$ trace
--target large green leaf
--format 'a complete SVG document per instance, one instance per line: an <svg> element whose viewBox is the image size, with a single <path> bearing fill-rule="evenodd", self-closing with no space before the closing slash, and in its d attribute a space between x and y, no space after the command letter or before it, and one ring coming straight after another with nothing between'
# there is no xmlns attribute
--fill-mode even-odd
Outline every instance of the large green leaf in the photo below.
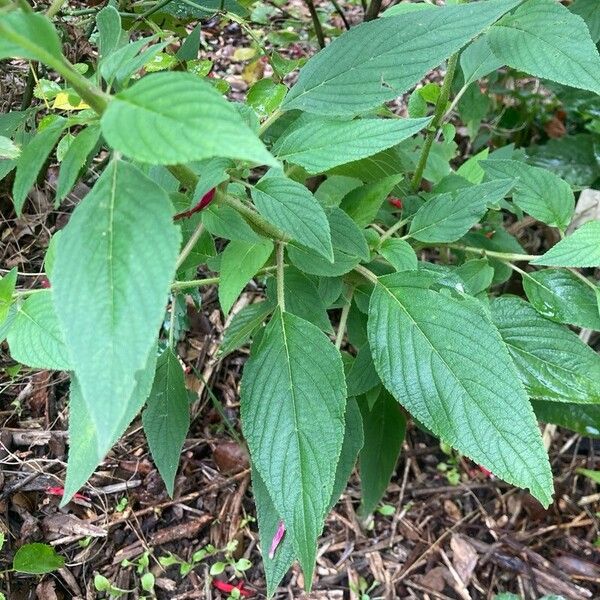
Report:
<svg viewBox="0 0 600 600"><path fill-rule="evenodd" d="M500 297L491 304L491 316L502 337L519 372L522 381L530 397L544 400L565 402L600 403L600 356L584 343L577 335L567 328L544 318L528 303L516 297Z"/></svg>
<svg viewBox="0 0 600 600"><path fill-rule="evenodd" d="M113 439L116 429L127 411L127 405L136 384L136 374L145 367L163 318L180 242L179 230L172 220L173 208L169 198L163 190L130 164L115 160L105 170L92 190L75 209L58 242L52 277L54 304L88 412L96 427L99 446Z"/></svg>
<svg viewBox="0 0 600 600"><path fill-rule="evenodd" d="M171 348L167 348L158 359L153 385L143 415L143 427L153 459L165 483L169 495L173 497L174 482L183 446L190 424L189 401L184 379L184 373L177 357Z"/></svg>
<svg viewBox="0 0 600 600"><path fill-rule="evenodd" d="M13 188L13 200L17 214L21 214L22 208L28 193L33 186L43 166L59 138L67 123L66 119L57 116L51 123L35 135L31 141L24 147L17 162L17 168Z"/></svg>
<svg viewBox="0 0 600 600"><path fill-rule="evenodd" d="M254 465L263 479L270 496L290 535L305 574L306 585L310 588L316 555L316 541L321 532L333 489L335 473L343 442L346 390L341 356L325 335L315 326L294 315L277 311L266 329L260 345L245 365L241 388L241 410L243 427Z"/></svg>
<svg viewBox="0 0 600 600"><path fill-rule="evenodd" d="M16 57L44 61L49 56L55 59L61 59L61 44L56 30L49 19L39 13L15 11L0 13L0 59Z"/></svg>
<svg viewBox="0 0 600 600"><path fill-rule="evenodd" d="M366 342L358 348L357 355L347 368L346 378L348 394L352 396L358 396L367 392L381 383L378 375L375 369L369 345Z"/></svg>
<svg viewBox="0 0 600 600"><path fill-rule="evenodd" d="M539 258L533 260L531 264L540 265L571 267L600 267L600 220L594 220L586 223L570 235L559 242Z"/></svg>
<svg viewBox="0 0 600 600"><path fill-rule="evenodd" d="M458 298L426 288L432 281L411 272L387 276L380 279L372 295L369 308L368 332L375 365L384 384L401 404L436 435L506 481L529 489L546 507L551 501L553 486L549 463L533 413L515 367L498 332L480 303L468 297Z"/></svg>
<svg viewBox="0 0 600 600"><path fill-rule="evenodd" d="M370 156L395 145L415 134L430 122L431 118L411 119L379 119L337 120L307 115L295 122L283 133L274 146L273 152L278 158L302 166L310 173L322 172L343 164Z"/></svg>
<svg viewBox="0 0 600 600"><path fill-rule="evenodd" d="M556 269L546 269L524 274L523 277L523 286L528 299L537 311L544 316L554 321L590 328L600 331L600 314L597 296L593 290L572 273Z"/></svg>
<svg viewBox="0 0 600 600"><path fill-rule="evenodd" d="M262 179L252 189L252 198L259 212L270 222L277 226L291 237L292 242L312 250L331 262L333 261L333 252L329 224L325 212L308 189L303 185L285 177L270 176Z"/></svg>
<svg viewBox="0 0 600 600"><path fill-rule="evenodd" d="M393 474L404 438L406 427L406 421L399 405L389 393L383 392L379 396L373 406L369 407L365 399L359 404L362 416L364 432L364 444L359 456L361 485L361 496L360 515L366 516L373 512L382 498Z"/></svg>
<svg viewBox="0 0 600 600"><path fill-rule="evenodd" d="M350 271L362 260L367 261L369 257L369 249L365 238L361 230L345 212L338 208L334 208L329 212L328 217L334 254L334 260L333 264L312 251L288 246L288 254L291 261L297 268L307 273L322 276L335 276L342 275Z"/></svg>
<svg viewBox="0 0 600 600"><path fill-rule="evenodd" d="M568 7L572 12L580 16L586 23L590 31L591 38L595 44L600 40L600 7L596 0L576 0Z"/></svg>
<svg viewBox="0 0 600 600"><path fill-rule="evenodd" d="M257 243L250 243L239 241L231 241L224 250L221 256L220 282L218 291L220 304L224 313L228 313L245 286L264 265L273 251L273 243L265 238Z"/></svg>
<svg viewBox="0 0 600 600"><path fill-rule="evenodd" d="M96 14L96 25L98 32L98 53L100 60L111 54L118 46L121 39L122 32L120 15L117 9L111 5L107 5Z"/></svg>
<svg viewBox="0 0 600 600"><path fill-rule="evenodd" d="M585 405L573 403L560 403L545 401L532 400L531 402L537 417L542 421L559 425L567 428L589 437L600 438L600 405Z"/></svg>
<svg viewBox="0 0 600 600"><path fill-rule="evenodd" d="M518 4L518 0L489 0L469 4L445 7L439 10L421 11L376 20L354 27L335 40L310 60L302 69L297 82L284 101L283 109L297 109L325 115L354 115L375 107L402 94L415 84L426 74L467 43L506 12Z"/></svg>
<svg viewBox="0 0 600 600"><path fill-rule="evenodd" d="M106 140L113 148L134 159L153 164L175 164L215 157L224 157L277 166L277 163L246 124L234 106L229 103L208 83L197 77L186 73L164 72L144 77L114 97L101 119L102 132Z"/></svg>
<svg viewBox="0 0 600 600"><path fill-rule="evenodd" d="M572 13L559 2L552 0L527 0L513 14L505 16L489 31L488 40L495 55L507 65L535 76L552 80L567 85L600 93L600 57L586 25L582 18Z"/></svg>
<svg viewBox="0 0 600 600"><path fill-rule="evenodd" d="M21 363L34 368L61 370L69 370L71 366L68 350L64 342L64 336L54 310L52 292L48 290L29 297L18 307L14 321L7 335L11 356L16 360Z"/></svg>
<svg viewBox="0 0 600 600"><path fill-rule="evenodd" d="M56 199L57 203L63 200L70 191L75 183L80 172L87 160L90 154L98 142L100 135L100 130L99 125L95 124L87 127L77 135L70 145L62 161L59 174L56 191Z"/></svg>
<svg viewBox="0 0 600 600"><path fill-rule="evenodd" d="M459 239L484 215L489 205L497 202L503 198L514 185L514 180L503 179L457 190L435 196L423 205L416 213L411 224L409 232L410 236L422 242L451 242Z"/></svg>
<svg viewBox="0 0 600 600"><path fill-rule="evenodd" d="M111 448L123 434L130 423L139 412L150 392L154 378L157 353L155 344L149 354L143 370L137 372L134 389L127 401L123 402L124 411L109 437L104 436L98 429L97 421L90 411L86 402L83 397L79 383L74 374L71 379L69 403L69 450L64 493L61 505L67 504L72 497L86 482Z"/></svg>
<svg viewBox="0 0 600 600"><path fill-rule="evenodd" d="M517 206L537 219L552 226L565 230L572 218L575 202L573 193L569 184L546 169L532 166L522 162L511 160L485 160L480 162L489 178L503 178L514 177L518 178L513 195L513 201Z"/></svg>
<svg viewBox="0 0 600 600"><path fill-rule="evenodd" d="M482 78L501 67L505 64L494 55L489 45L487 35L484 34L475 40L464 49L460 57L460 65L463 72L464 80L464 85L468 85Z"/></svg>

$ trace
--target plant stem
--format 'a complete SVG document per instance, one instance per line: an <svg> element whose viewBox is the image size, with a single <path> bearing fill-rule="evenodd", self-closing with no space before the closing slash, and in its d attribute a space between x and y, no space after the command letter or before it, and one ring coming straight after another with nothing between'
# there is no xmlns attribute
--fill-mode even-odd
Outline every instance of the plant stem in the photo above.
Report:
<svg viewBox="0 0 600 600"><path fill-rule="evenodd" d="M261 124L259 128L259 137L261 137L267 130L283 113L281 110L277 109L270 115Z"/></svg>
<svg viewBox="0 0 600 600"><path fill-rule="evenodd" d="M346 304L342 308L339 325L338 328L335 343L336 348L340 351L343 340L346 328L349 312L351 306L352 294L352 290L351 290Z"/></svg>
<svg viewBox="0 0 600 600"><path fill-rule="evenodd" d="M598 292L598 286L591 281L576 269L572 268L568 268L566 269L578 278L584 283L596 292Z"/></svg>
<svg viewBox="0 0 600 600"><path fill-rule="evenodd" d="M386 240L391 237L403 226L410 221L410 218L406 218L399 221L389 228L385 233L381 235L380 240L380 245Z"/></svg>
<svg viewBox="0 0 600 600"><path fill-rule="evenodd" d="M304 0L309 10L315 31L318 42L321 49L325 48L325 39L323 29L316 10L313 0Z"/></svg>
<svg viewBox="0 0 600 600"><path fill-rule="evenodd" d="M171 309L169 329L168 338L168 347L172 349L174 348L174 328L176 309L176 296L173 294L171 304Z"/></svg>
<svg viewBox="0 0 600 600"><path fill-rule="evenodd" d="M332 3L336 11L339 15L343 22L346 29L350 31L350 24L348 20L344 11L341 6L337 1L338 0L331 0Z"/></svg>
<svg viewBox="0 0 600 600"><path fill-rule="evenodd" d="M474 253L484 256L489 256L493 258L497 258L504 261L530 261L538 258L538 255L521 254L513 253L506 253L488 250L487 249L467 246L463 246L458 244L448 244L446 247L467 252Z"/></svg>
<svg viewBox="0 0 600 600"><path fill-rule="evenodd" d="M181 252L177 260L176 265L176 270L178 270L185 261L193 249L200 238L204 230L204 225L201 221L194 231Z"/></svg>
<svg viewBox="0 0 600 600"><path fill-rule="evenodd" d="M290 241L290 237L279 229L266 220L258 213L247 206L242 202L236 198L231 196L226 195L221 198L221 202L233 208L242 215L245 219L262 233L268 237L281 242L286 242Z"/></svg>
<svg viewBox="0 0 600 600"><path fill-rule="evenodd" d="M376 19L379 14L380 10L381 10L382 0L371 0L365 14L364 21L370 21Z"/></svg>
<svg viewBox="0 0 600 600"><path fill-rule="evenodd" d="M361 265L357 265L353 270L360 274L368 280L373 283L376 284L378 283L378 279L376 275L371 271L365 267Z"/></svg>
<svg viewBox="0 0 600 600"><path fill-rule="evenodd" d="M216 276L217 277L211 277L193 280L175 281L171 286L171 291L179 291L188 289L192 289L205 286L218 284L220 281L220 277ZM271 273L278 268L275 266L269 266L263 268L256 273L256 275L262 275ZM46 291L44 290L33 290L36 291Z"/></svg>
<svg viewBox="0 0 600 600"><path fill-rule="evenodd" d="M48 291L48 288L34 288L36 289L18 290L14 291L12 295L12 299L24 298L40 293Z"/></svg>
<svg viewBox="0 0 600 600"><path fill-rule="evenodd" d="M157 12L173 1L174 0L159 0L155 5L144 12L144 13L140 14L136 20L140 21L145 19L153 14Z"/></svg>
<svg viewBox="0 0 600 600"><path fill-rule="evenodd" d="M51 4L46 12L46 16L49 18L55 17L54 16L59 13L66 1L67 0L52 0Z"/></svg>
<svg viewBox="0 0 600 600"><path fill-rule="evenodd" d="M283 242L278 242L276 248L277 272L276 270L277 286L277 302L282 312L285 311L285 298L284 275L284 252L285 246Z"/></svg>
<svg viewBox="0 0 600 600"><path fill-rule="evenodd" d="M454 53L448 61L447 69L431 123L417 164L416 170L411 181L411 189L415 192L419 190L430 151L439 128L442 123L446 108L449 98L452 84L458 60L458 53Z"/></svg>
<svg viewBox="0 0 600 600"><path fill-rule="evenodd" d="M166 167L177 180L185 187L192 192L196 187L199 180L199 176L189 167L185 165L170 165Z"/></svg>

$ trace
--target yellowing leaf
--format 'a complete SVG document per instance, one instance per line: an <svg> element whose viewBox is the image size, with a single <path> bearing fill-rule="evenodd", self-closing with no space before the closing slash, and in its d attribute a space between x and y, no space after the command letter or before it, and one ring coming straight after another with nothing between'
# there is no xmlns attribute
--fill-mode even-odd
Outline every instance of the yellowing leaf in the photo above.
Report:
<svg viewBox="0 0 600 600"><path fill-rule="evenodd" d="M256 55L256 48L238 48L233 52L232 60L240 62L249 60Z"/></svg>
<svg viewBox="0 0 600 600"><path fill-rule="evenodd" d="M59 92L56 96L52 108L63 110L82 110L90 108L90 106L82 100L76 105L71 104L68 92Z"/></svg>

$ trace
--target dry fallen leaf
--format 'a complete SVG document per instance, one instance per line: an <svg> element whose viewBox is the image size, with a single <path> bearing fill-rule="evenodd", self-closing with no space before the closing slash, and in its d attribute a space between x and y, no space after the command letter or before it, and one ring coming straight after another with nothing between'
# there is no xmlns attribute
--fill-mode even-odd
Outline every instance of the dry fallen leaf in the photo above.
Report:
<svg viewBox="0 0 600 600"><path fill-rule="evenodd" d="M469 542L459 535L452 535L450 545L453 552L452 562L454 567L464 584L468 585L478 560L478 553Z"/></svg>

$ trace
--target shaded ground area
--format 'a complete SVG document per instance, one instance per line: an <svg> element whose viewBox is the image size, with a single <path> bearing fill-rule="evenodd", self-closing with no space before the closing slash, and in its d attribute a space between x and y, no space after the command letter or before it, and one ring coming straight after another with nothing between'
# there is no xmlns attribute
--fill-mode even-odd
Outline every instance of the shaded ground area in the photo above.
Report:
<svg viewBox="0 0 600 600"><path fill-rule="evenodd" d="M177 350L188 369L188 386L196 395L192 422L176 484L174 500L169 498L149 455L139 420L135 421L80 495L63 510L58 507L66 467L68 379L64 373L16 371L4 345L0 350L0 529L8 539L0 555L0 564L8 566L15 550L25 542L47 541L68 560L61 572L41 578L3 573L0 585L10 600L96 599L93 581L98 572L129 598L144 598L140 579L148 570L155 574L157 599L227 598L226 586L216 587L208 575L212 564L246 557L252 565L245 571L245 589L256 598L264 597L265 582L261 565L247 458L238 438L238 385L246 353L238 352L219 362L215 355L224 326L215 289L205 289L202 315L190 309L187 316L188 334ZM557 493L555 503L545 512L531 496L496 480L465 459L444 453L437 441L412 426L382 506L366 524L355 514L360 500L360 484L356 474L326 524L321 541L312 598L360 598L487 599L502 591L511 591L529 600L550 593L574 600L600 598L600 569L599 526L600 496L594 483L577 473L577 468L600 469L599 446L567 431L546 427ZM14 219L6 181L0 183L0 264L3 270L18 266L21 287L40 287L43 256L51 234L63 227L73 207L87 190L83 182L57 212L51 207L57 170L52 164L18 220ZM243 64L230 61L236 47L250 44L234 24L223 33L207 27L207 38L215 52L217 69L231 84L233 97L241 97L247 89ZM27 65L3 66L1 84L2 111L20 106ZM286 578L277 598L302 598L303 577L295 568ZM540 247L542 232L527 223L514 232L528 248ZM248 287L232 312L254 301L261 289ZM310 52L311 46L302 40L288 51L297 57ZM228 565L219 581L240 581ZM76 61L88 50L84 42L72 49ZM348 7L349 18L358 7Z"/></svg>

